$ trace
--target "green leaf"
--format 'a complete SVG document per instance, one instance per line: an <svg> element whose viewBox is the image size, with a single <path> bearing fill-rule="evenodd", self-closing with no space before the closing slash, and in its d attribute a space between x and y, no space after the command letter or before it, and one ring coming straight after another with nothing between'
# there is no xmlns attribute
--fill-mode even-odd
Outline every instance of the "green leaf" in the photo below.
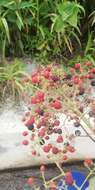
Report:
<svg viewBox="0 0 95 190"><path fill-rule="evenodd" d="M44 26L39 26L39 29L41 33L43 39L45 39L45 33L43 27Z"/></svg>
<svg viewBox="0 0 95 190"><path fill-rule="evenodd" d="M79 38L77 34L75 32L71 31L72 36L73 35L80 46L81 48L81 43Z"/></svg>
<svg viewBox="0 0 95 190"><path fill-rule="evenodd" d="M10 2L10 0L5 1L7 0L0 0L0 6L5 6L6 4L10 4L12 2L13 4L13 1Z"/></svg>
<svg viewBox="0 0 95 190"><path fill-rule="evenodd" d="M18 4L18 9L22 9L29 8L33 6L33 2L31 0L30 2L28 1L29 2L25 1L23 2L22 0L22 2Z"/></svg>
<svg viewBox="0 0 95 190"><path fill-rule="evenodd" d="M17 19L18 17L16 24L17 22L17 25L20 31L22 29L23 25L24 25L21 17L19 13L17 12L19 11L16 11Z"/></svg>
<svg viewBox="0 0 95 190"><path fill-rule="evenodd" d="M67 22L72 26L76 28L77 28L78 20L78 7L75 7L73 10L73 12L71 16L67 19Z"/></svg>
<svg viewBox="0 0 95 190"><path fill-rule="evenodd" d="M59 15L57 15L53 17L52 20L53 22L51 28L51 33L54 29L54 31L59 32L63 32L64 34L65 24L62 19Z"/></svg>
<svg viewBox="0 0 95 190"><path fill-rule="evenodd" d="M91 32L88 36L88 40L86 46L84 53L86 55L91 47L92 47L92 34Z"/></svg>
<svg viewBox="0 0 95 190"><path fill-rule="evenodd" d="M7 2L6 4L6 0L3 0L3 2L0 2L0 6L3 6L9 9L14 10L18 10L27 8L34 7L34 3L30 1L27 2L27 1L22 2L24 1L17 3L14 1L9 1L11 0L7 1Z"/></svg>
<svg viewBox="0 0 95 190"><path fill-rule="evenodd" d="M92 62L92 63L95 68L95 60L91 54L87 54L86 56L86 60L87 59Z"/></svg>
<svg viewBox="0 0 95 190"><path fill-rule="evenodd" d="M65 24L61 18L62 17L58 16L55 23L55 31L58 32L63 32L64 34Z"/></svg>
<svg viewBox="0 0 95 190"><path fill-rule="evenodd" d="M10 43L10 39L9 28L7 22L5 18L1 18L1 21L6 33L7 38L9 43Z"/></svg>
<svg viewBox="0 0 95 190"><path fill-rule="evenodd" d="M57 8L59 13L62 17L63 21L67 20L68 16L69 18L71 14L72 16L73 11L74 7L75 9L76 3L67 1L68 2L61 3L57 5Z"/></svg>

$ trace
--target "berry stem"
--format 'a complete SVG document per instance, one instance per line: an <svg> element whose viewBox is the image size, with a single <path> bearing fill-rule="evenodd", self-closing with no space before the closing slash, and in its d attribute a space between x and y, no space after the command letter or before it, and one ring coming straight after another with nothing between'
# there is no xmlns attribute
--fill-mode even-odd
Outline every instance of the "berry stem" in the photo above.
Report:
<svg viewBox="0 0 95 190"><path fill-rule="evenodd" d="M44 172L40 173L42 174L42 178L44 183L45 188L47 188L47 183L45 179Z"/></svg>
<svg viewBox="0 0 95 190"><path fill-rule="evenodd" d="M62 168L61 168L59 163L55 162L57 167L58 167L62 174L65 175L65 173Z"/></svg>

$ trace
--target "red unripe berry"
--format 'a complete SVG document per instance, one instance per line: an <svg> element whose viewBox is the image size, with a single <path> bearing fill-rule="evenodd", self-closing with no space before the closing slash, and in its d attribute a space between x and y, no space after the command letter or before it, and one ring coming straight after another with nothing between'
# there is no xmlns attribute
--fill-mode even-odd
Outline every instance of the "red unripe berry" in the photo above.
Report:
<svg viewBox="0 0 95 190"><path fill-rule="evenodd" d="M41 129L38 134L39 137L44 137L45 135L46 129L45 128L41 128Z"/></svg>
<svg viewBox="0 0 95 190"><path fill-rule="evenodd" d="M56 190L57 188L56 187L56 183L52 181L51 183L50 181L50 185L48 186L50 186L50 190Z"/></svg>
<svg viewBox="0 0 95 190"><path fill-rule="evenodd" d="M22 134L23 136L27 136L28 134L27 130L26 132L25 130Z"/></svg>
<svg viewBox="0 0 95 190"><path fill-rule="evenodd" d="M45 140L49 140L49 136L45 136Z"/></svg>
<svg viewBox="0 0 95 190"><path fill-rule="evenodd" d="M54 126L59 126L60 125L60 121L59 120L55 120L54 122Z"/></svg>
<svg viewBox="0 0 95 190"><path fill-rule="evenodd" d="M75 65L75 69L80 69L80 65L81 67L80 63L76 63Z"/></svg>
<svg viewBox="0 0 95 190"><path fill-rule="evenodd" d="M45 94L43 93L45 92L39 91L38 91L36 95L37 98L40 99L44 99Z"/></svg>
<svg viewBox="0 0 95 190"><path fill-rule="evenodd" d="M79 84L79 80L77 76L74 76L73 79L74 84Z"/></svg>
<svg viewBox="0 0 95 190"><path fill-rule="evenodd" d="M36 118L32 117L27 121L26 120L25 124L27 127L33 125L35 123L35 119Z"/></svg>
<svg viewBox="0 0 95 190"><path fill-rule="evenodd" d="M40 170L41 172L45 172L45 165L41 165Z"/></svg>
<svg viewBox="0 0 95 190"><path fill-rule="evenodd" d="M29 185L32 185L34 182L34 177L30 177L27 181L28 186Z"/></svg>
<svg viewBox="0 0 95 190"><path fill-rule="evenodd" d="M84 80L85 78L84 74L83 76L82 74L80 77L81 80Z"/></svg>
<svg viewBox="0 0 95 190"><path fill-rule="evenodd" d="M35 156L36 155L36 151L34 151L36 150L32 151L32 155Z"/></svg>
<svg viewBox="0 0 95 190"><path fill-rule="evenodd" d="M48 146L51 150L52 147L52 144L49 143Z"/></svg>
<svg viewBox="0 0 95 190"><path fill-rule="evenodd" d="M59 153L59 149L56 147L52 147L52 153L54 154L58 154Z"/></svg>
<svg viewBox="0 0 95 190"><path fill-rule="evenodd" d="M91 72L95 74L95 68L94 68L90 71L93 71Z"/></svg>
<svg viewBox="0 0 95 190"><path fill-rule="evenodd" d="M35 138L35 134L32 134L30 139L31 139L33 142Z"/></svg>
<svg viewBox="0 0 95 190"><path fill-rule="evenodd" d="M49 117L50 113L46 112L45 114L44 112L44 117L47 118L45 117Z"/></svg>
<svg viewBox="0 0 95 190"><path fill-rule="evenodd" d="M94 77L93 73L89 73L86 75L88 77L86 78L93 79Z"/></svg>
<svg viewBox="0 0 95 190"><path fill-rule="evenodd" d="M42 124L40 123L38 124L37 124L36 128L39 129L41 128Z"/></svg>
<svg viewBox="0 0 95 190"><path fill-rule="evenodd" d="M41 120L41 122L42 126L46 126L47 122L47 120L44 116Z"/></svg>
<svg viewBox="0 0 95 190"><path fill-rule="evenodd" d="M74 182L73 177L71 172L66 172L65 176L65 180L67 185L73 185Z"/></svg>
<svg viewBox="0 0 95 190"><path fill-rule="evenodd" d="M64 162L65 161L68 159L67 155L64 155L63 158Z"/></svg>
<svg viewBox="0 0 95 190"><path fill-rule="evenodd" d="M56 109L61 109L62 107L62 105L60 101L56 100L57 101L53 102L53 107Z"/></svg>
<svg viewBox="0 0 95 190"><path fill-rule="evenodd" d="M43 110L39 107L35 110L35 113L39 114L40 116L42 112L43 114Z"/></svg>
<svg viewBox="0 0 95 190"><path fill-rule="evenodd" d="M31 100L32 105L33 104L37 104L37 98L36 97L32 97Z"/></svg>
<svg viewBox="0 0 95 190"><path fill-rule="evenodd" d="M27 140L25 140L21 143L24 145L28 145L29 143L29 141Z"/></svg>
<svg viewBox="0 0 95 190"><path fill-rule="evenodd" d="M60 134L57 139L57 143L62 143L63 142L63 138Z"/></svg>
<svg viewBox="0 0 95 190"><path fill-rule="evenodd" d="M70 68L71 75L72 74L76 73L75 72L75 69L74 68Z"/></svg>
<svg viewBox="0 0 95 190"><path fill-rule="evenodd" d="M67 151L71 152L72 153L76 152L75 151L75 148L69 145L67 147Z"/></svg>
<svg viewBox="0 0 95 190"><path fill-rule="evenodd" d="M48 146L44 146L43 149L44 152L47 153L50 151L50 147Z"/></svg>
<svg viewBox="0 0 95 190"><path fill-rule="evenodd" d="M89 167L89 166L93 165L93 163L92 159L85 159L84 164L85 167Z"/></svg>
<svg viewBox="0 0 95 190"><path fill-rule="evenodd" d="M47 70L46 69L43 73L43 76L47 79L49 79L50 75L50 72Z"/></svg>
<svg viewBox="0 0 95 190"><path fill-rule="evenodd" d="M51 67L49 65L46 69L48 69L46 70L50 72L51 71Z"/></svg>
<svg viewBox="0 0 95 190"><path fill-rule="evenodd" d="M32 83L34 84L38 84L40 81L40 79L38 75L34 75L36 76L32 76Z"/></svg>
<svg viewBox="0 0 95 190"><path fill-rule="evenodd" d="M86 67L89 67L93 64L89 61L87 61L85 64Z"/></svg>

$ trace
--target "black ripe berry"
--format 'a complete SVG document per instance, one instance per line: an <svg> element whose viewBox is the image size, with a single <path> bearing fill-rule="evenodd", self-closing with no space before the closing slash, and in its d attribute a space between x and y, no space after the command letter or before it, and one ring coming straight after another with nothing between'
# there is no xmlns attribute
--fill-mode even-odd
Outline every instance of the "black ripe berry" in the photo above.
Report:
<svg viewBox="0 0 95 190"><path fill-rule="evenodd" d="M34 129L34 125L33 124L29 126L27 126L28 130L33 130Z"/></svg>
<svg viewBox="0 0 95 190"><path fill-rule="evenodd" d="M84 93L84 88L80 88L79 91L79 95L83 95Z"/></svg>
<svg viewBox="0 0 95 190"><path fill-rule="evenodd" d="M75 123L74 121L74 127L79 127L80 126L80 122L76 121Z"/></svg>
<svg viewBox="0 0 95 190"><path fill-rule="evenodd" d="M80 136L81 135L81 131L80 130L76 130L75 133L76 136Z"/></svg>
<svg viewBox="0 0 95 190"><path fill-rule="evenodd" d="M67 75L66 75L65 79L67 80L71 80L72 76L73 75L69 74Z"/></svg>
<svg viewBox="0 0 95 190"><path fill-rule="evenodd" d="M92 80L91 82L91 86L95 86L95 80Z"/></svg>
<svg viewBox="0 0 95 190"><path fill-rule="evenodd" d="M42 109L39 114L39 115L43 116L44 115L44 111Z"/></svg>
<svg viewBox="0 0 95 190"><path fill-rule="evenodd" d="M40 144L40 145L44 145L45 143L44 139L41 139Z"/></svg>
<svg viewBox="0 0 95 190"><path fill-rule="evenodd" d="M60 134L62 134L62 130L61 129L57 129L57 133Z"/></svg>

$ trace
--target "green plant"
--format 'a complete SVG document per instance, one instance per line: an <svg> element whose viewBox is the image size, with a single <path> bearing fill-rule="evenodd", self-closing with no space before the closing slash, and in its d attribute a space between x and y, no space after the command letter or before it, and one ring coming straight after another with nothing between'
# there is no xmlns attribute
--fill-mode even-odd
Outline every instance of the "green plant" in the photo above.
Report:
<svg viewBox="0 0 95 190"><path fill-rule="evenodd" d="M6 12L4 12L4 11L0 6L0 47L2 59L2 62L4 62L5 58L5 54L6 40L9 44L10 42L10 37L9 28L6 18Z"/></svg>
<svg viewBox="0 0 95 190"><path fill-rule="evenodd" d="M84 50L84 59L86 59L92 62L94 67L95 65L95 55L94 57L95 49L94 42L93 33L89 33L88 35L88 39Z"/></svg>
<svg viewBox="0 0 95 190"><path fill-rule="evenodd" d="M3 14L6 21L6 24L7 38L8 40L10 35L10 43L9 45L9 40L5 41L3 51L4 49L4 54L6 53L7 55L11 54L16 55L23 55L25 52L29 54L37 53L38 54L44 51L43 55L54 53L52 54L58 54L65 51L67 45L68 48L71 53L73 51L72 42L72 38L75 38L78 42L80 45L80 41L78 36L80 32L79 29L80 15L83 10L84 13L84 10L82 6L75 1L69 2L71 1L62 1L58 0L54 1L31 0L25 1L27 0L21 1L23 0L8 0L6 4L4 0L0 1L0 8L2 11L2 16ZM5 38L5 33L4 35L4 40Z"/></svg>
<svg viewBox="0 0 95 190"><path fill-rule="evenodd" d="M14 62L10 63L7 63L5 68L5 65L4 67L0 67L0 93L4 96L2 97L6 96L6 92L7 94L7 95L11 93L11 96L12 94L14 98L16 94L21 94L24 90L24 86L21 81L21 78L25 77L23 76L27 76L27 75L24 70L25 68L25 67L22 62L16 59L15 58Z"/></svg>
<svg viewBox="0 0 95 190"><path fill-rule="evenodd" d="M82 22L82 26L84 22L89 20L89 13L92 21L92 17L93 19L92 24L94 24L94 12L93 7L94 3L95 2L91 1L90 10L89 12L88 9L89 1L81 1L71 0L73 1L65 0L67 1L59 0L54 1L52 0L26 0L8 0L6 3L6 0L0 0L0 32L1 30L0 36L1 42L0 46L2 51L1 52L4 61L5 55L9 56L12 55L23 56L25 53L39 57L39 58L44 60L51 56L65 55L65 52L69 52L72 53L74 49L76 41L81 47L81 35L82 37L81 28L81 20ZM86 25L88 32L89 21ZM82 18L85 13L84 21Z"/></svg>
<svg viewBox="0 0 95 190"><path fill-rule="evenodd" d="M82 49L79 54L79 52L76 53L76 54L73 58L68 61L67 59L68 65L69 65L73 66L75 63L79 63L84 64L84 62L91 62L95 68L95 50L94 39L93 35L94 37L93 33L89 33L88 35L88 39L87 40L84 44ZM68 67L67 68L68 70Z"/></svg>
<svg viewBox="0 0 95 190"><path fill-rule="evenodd" d="M24 32L26 31L27 33L28 29L28 28L31 24L32 16L32 12L31 7L35 7L33 2L31 0L27 1L15 0L9 0L6 2L5 0L1 0L3 1L0 1L0 10L2 10L1 15L2 16L1 21L2 21L5 28L6 34L9 42L9 38L10 36L10 40L11 48L15 49L13 51L17 53L19 56L19 52L23 53L23 46L22 39L21 34L22 36L22 31ZM9 47L9 45L5 43L4 42L4 46L3 50L5 51L5 46ZM5 34L4 36L4 40L6 38ZM5 55L5 52L4 53Z"/></svg>
<svg viewBox="0 0 95 190"><path fill-rule="evenodd" d="M78 26L79 24L80 19L79 14L82 12L80 11L85 12L82 6L75 2L65 1L67 2L64 2L57 4L56 9L57 7L57 13L52 13L51 16L52 23L51 28L51 32L56 32L57 36L58 44L59 42L59 47L62 47L64 44L64 42L67 46L70 52L72 53L73 50L71 38L74 37L78 42L80 45L80 41L77 34L78 33L80 34L80 31ZM76 30L77 32L75 32Z"/></svg>
<svg viewBox="0 0 95 190"><path fill-rule="evenodd" d="M89 15L91 26L94 26L95 24L95 11L94 11Z"/></svg>

